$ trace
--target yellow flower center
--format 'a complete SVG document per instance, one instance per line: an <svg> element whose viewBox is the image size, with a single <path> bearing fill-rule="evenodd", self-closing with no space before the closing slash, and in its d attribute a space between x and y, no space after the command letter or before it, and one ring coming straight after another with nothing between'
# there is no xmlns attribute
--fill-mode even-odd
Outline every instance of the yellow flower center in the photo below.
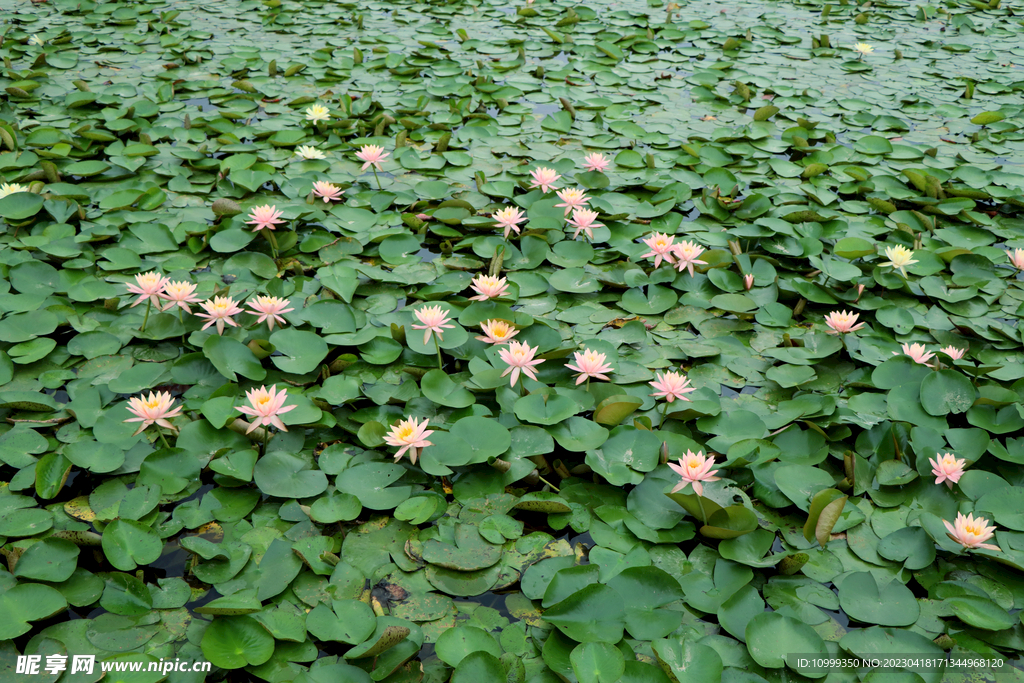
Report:
<svg viewBox="0 0 1024 683"><path fill-rule="evenodd" d="M397 438L404 440L408 439L413 435L414 431L411 425L406 424L400 427L397 433Z"/></svg>

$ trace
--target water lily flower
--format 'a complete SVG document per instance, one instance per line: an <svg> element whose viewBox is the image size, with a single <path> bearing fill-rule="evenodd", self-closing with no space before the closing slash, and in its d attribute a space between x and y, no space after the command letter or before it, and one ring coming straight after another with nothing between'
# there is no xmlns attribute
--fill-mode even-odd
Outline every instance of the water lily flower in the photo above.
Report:
<svg viewBox="0 0 1024 683"><path fill-rule="evenodd" d="M923 344L913 343L915 344L904 343L901 348L904 354L909 356L916 362L920 364L926 364L934 355L934 353L928 352ZM893 355L902 355L897 352L893 352Z"/></svg>
<svg viewBox="0 0 1024 683"><path fill-rule="evenodd" d="M256 297L256 302L249 301L247 304L253 310L253 314L259 315L256 324L260 324L265 320L267 321L269 330L272 331L276 320L283 326L286 322L282 314L296 310L292 308L286 308L290 303L287 299L271 296L264 296L260 295Z"/></svg>
<svg viewBox="0 0 1024 683"><path fill-rule="evenodd" d="M578 351L574 352L574 359L576 366L570 363L564 366L576 372L581 373L577 378L576 384L578 385L592 377L603 380L608 381L609 379L605 373L612 372L613 369L611 365L606 364L606 354L597 352L586 348L582 354Z"/></svg>
<svg viewBox="0 0 1024 683"><path fill-rule="evenodd" d="M376 170L383 170L380 164L380 162L390 155L384 151L384 147L373 145L363 145L360 150L355 156L364 162L360 170L366 171L370 166L374 166Z"/></svg>
<svg viewBox="0 0 1024 683"><path fill-rule="evenodd" d="M891 260L878 264L881 266L890 266L901 271L905 278L907 275L905 267L918 262L917 260L912 260L913 251L901 245L885 247L885 255Z"/></svg>
<svg viewBox="0 0 1024 683"><path fill-rule="evenodd" d="M215 324L219 335L222 335L226 324L236 327L240 327L232 318L233 315L244 312L231 297L219 297L201 303L200 305L207 313L196 313L197 316L209 320L201 329L204 330Z"/></svg>
<svg viewBox="0 0 1024 683"><path fill-rule="evenodd" d="M476 339L487 343L496 344L501 344L509 342L511 338L518 334L518 330L504 320L494 319L480 324L485 336L477 336Z"/></svg>
<svg viewBox="0 0 1024 683"><path fill-rule="evenodd" d="M718 470L711 470L714 465L714 456L703 456L702 450L695 453L689 451L681 458L679 464L668 462L669 467L683 478L672 490L672 494L692 484L694 492L700 497L703 493L703 482L720 481L719 477L713 476Z"/></svg>
<svg viewBox="0 0 1024 683"><path fill-rule="evenodd" d="M135 417L124 420L125 423L138 422L142 423L133 436L140 434L148 425L155 424L177 431L173 424L169 423L168 418L174 417L180 414L181 406L176 407L172 410L173 400L169 392L150 392L148 399L143 396L130 398L127 408Z"/></svg>
<svg viewBox="0 0 1024 683"><path fill-rule="evenodd" d="M1007 255L1012 265L1013 265L1018 269L1024 270L1024 249L1017 248L1013 252L1007 251ZM4 196L2 192L2 188L0 188L0 197Z"/></svg>
<svg viewBox="0 0 1024 683"><path fill-rule="evenodd" d="M698 264L705 265L708 263L698 259L705 249L695 242L688 241L684 241L674 247L676 255L679 260L676 266L680 273L687 268L692 278L694 275L694 266Z"/></svg>
<svg viewBox="0 0 1024 683"><path fill-rule="evenodd" d="M506 294L508 287L506 279L487 275L481 275L471 280L471 288L479 294L470 298L470 300L477 301L484 301L489 299L501 297Z"/></svg>
<svg viewBox="0 0 1024 683"><path fill-rule="evenodd" d="M397 425L393 426L390 433L384 436L386 443L391 446L400 447L395 456L396 463L408 449L410 453L410 461L415 464L422 448L433 444L425 439L435 431L427 429L429 421L426 417L420 424L414 417L400 421Z"/></svg>
<svg viewBox="0 0 1024 683"><path fill-rule="evenodd" d="M959 349L951 345L939 349L939 351L945 354L954 360L958 360L962 358L966 352L967 349Z"/></svg>
<svg viewBox="0 0 1024 683"><path fill-rule="evenodd" d="M665 234L654 232L651 236L643 241L651 251L641 256L641 258L647 258L654 257L655 263L655 268L659 267L662 260L670 264L674 263L673 256L675 245L674 243L675 237Z"/></svg>
<svg viewBox="0 0 1024 683"><path fill-rule="evenodd" d="M862 322L858 324L857 321L859 314L850 312L845 311L834 311L825 317L825 322L830 329L827 334L845 334L862 328L866 323Z"/></svg>
<svg viewBox="0 0 1024 683"><path fill-rule="evenodd" d="M317 181L313 183L313 195L323 198L325 203L332 201L339 201L344 191L336 186L330 183L322 181Z"/></svg>
<svg viewBox="0 0 1024 683"><path fill-rule="evenodd" d="M239 406L234 409L255 418L245 433L250 433L261 425L268 427L272 425L283 431L288 432L287 428L281 420L280 416L298 407L297 405L283 406L288 394L284 388L276 392L276 384L268 390L265 386L246 392L246 396L251 406Z"/></svg>
<svg viewBox="0 0 1024 683"><path fill-rule="evenodd" d="M573 210L572 220L567 221L569 225L575 228L573 236L575 240L579 234L583 230L589 239L593 239L592 229L598 227L605 227L603 224L595 222L598 216L598 212L584 208Z"/></svg>
<svg viewBox="0 0 1024 683"><path fill-rule="evenodd" d="M29 187L14 183L4 183L0 185L0 199L1 199L15 193L22 192L29 192Z"/></svg>
<svg viewBox="0 0 1024 683"><path fill-rule="evenodd" d="M752 287L754 282L754 274L746 274L743 276L744 286L748 292Z"/></svg>
<svg viewBox="0 0 1024 683"><path fill-rule="evenodd" d="M558 181L561 177L555 170L547 167L541 167L531 172L532 179L531 183L531 187L540 188L543 193L547 193L554 187L554 183Z"/></svg>
<svg viewBox="0 0 1024 683"><path fill-rule="evenodd" d="M197 285L195 284L183 281L174 282L168 281L165 286L163 292L159 293L159 297L169 302L162 310L167 311L177 307L182 309L191 315L190 303L198 303L202 300L193 296Z"/></svg>
<svg viewBox="0 0 1024 683"><path fill-rule="evenodd" d="M324 105L316 104L306 109L306 120L316 123L323 121L329 120L330 118L329 110Z"/></svg>
<svg viewBox="0 0 1024 683"><path fill-rule="evenodd" d="M584 191L576 188L567 188L562 190L557 191L556 194L564 203L554 205L557 208L564 207L566 217L572 210L585 206L589 200Z"/></svg>
<svg viewBox="0 0 1024 683"><path fill-rule="evenodd" d="M313 160L324 159L325 157L324 153L319 150L314 146L301 145L296 148L296 155L307 160Z"/></svg>
<svg viewBox="0 0 1024 683"><path fill-rule="evenodd" d="M287 222L279 219L283 212L276 209L276 205L263 205L254 208L247 218L251 219L245 224L256 224L252 232L257 232L264 228L275 230L277 225Z"/></svg>
<svg viewBox="0 0 1024 683"><path fill-rule="evenodd" d="M870 45L865 43L857 43L853 46L853 50L863 55L870 54L874 52L874 48Z"/></svg>
<svg viewBox="0 0 1024 683"><path fill-rule="evenodd" d="M29 44L33 44L38 46L42 46L46 43L37 35L33 34L28 41Z"/></svg>
<svg viewBox="0 0 1024 683"><path fill-rule="evenodd" d="M134 275L137 284L125 283L130 294L138 294L139 298L129 307L133 307L146 301L160 307L160 293L164 291L169 279L160 275L153 270L147 273Z"/></svg>
<svg viewBox="0 0 1024 683"><path fill-rule="evenodd" d="M937 455L935 459L929 459L929 462L932 466L932 474L936 476L935 484L941 484L944 480L948 487L952 488L954 483L958 483L959 478L963 475L966 459L958 459L951 453L947 453L941 456Z"/></svg>
<svg viewBox="0 0 1024 683"><path fill-rule="evenodd" d="M496 222L496 227L504 228L504 237L506 240L513 229L519 235L520 229L518 224L526 218L525 214L516 207L508 206L494 213L493 216Z"/></svg>
<svg viewBox="0 0 1024 683"><path fill-rule="evenodd" d="M954 526L944 519L943 522L949 532L946 536L968 549L983 548L1001 552L1000 548L994 545L983 543L994 536L995 526L987 526L988 520L982 516L975 517L971 514L965 516L959 511Z"/></svg>
<svg viewBox="0 0 1024 683"><path fill-rule="evenodd" d="M859 299L863 293L865 286L864 284L858 284L857 287L857 296L855 300L855 302L859 301Z"/></svg>
<svg viewBox="0 0 1024 683"><path fill-rule="evenodd" d="M454 325L449 325L448 311L443 310L439 305L428 307L424 307L413 312L422 325L413 324L411 328L425 330L423 343L427 344L431 337L432 333L437 335L437 340L443 340L442 333L444 329L454 328Z"/></svg>
<svg viewBox="0 0 1024 683"><path fill-rule="evenodd" d="M543 363L543 359L533 359L540 346L531 348L528 344L512 341L506 347L499 350L499 357L510 366L500 375L504 377L511 373L510 386L514 386L519 378L520 373L536 381L537 379L533 366Z"/></svg>
<svg viewBox="0 0 1024 683"><path fill-rule="evenodd" d="M696 387L690 387L688 378L684 375L671 371L663 373L656 373L656 380L648 383L658 391L650 395L659 398L664 398L668 403L672 403L676 399L684 401L689 401L685 394L696 390Z"/></svg>
<svg viewBox="0 0 1024 683"><path fill-rule="evenodd" d="M603 172L610 165L610 161L601 153L593 153L585 157L583 165L584 170L590 172Z"/></svg>

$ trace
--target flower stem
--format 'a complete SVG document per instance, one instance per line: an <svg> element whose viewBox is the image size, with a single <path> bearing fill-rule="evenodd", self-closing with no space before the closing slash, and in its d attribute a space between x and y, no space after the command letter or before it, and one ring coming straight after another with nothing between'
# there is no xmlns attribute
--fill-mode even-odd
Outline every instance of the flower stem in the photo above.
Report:
<svg viewBox="0 0 1024 683"><path fill-rule="evenodd" d="M659 430L664 424L667 419L668 405L668 401L663 404L662 418L659 424Z"/></svg>
<svg viewBox="0 0 1024 683"><path fill-rule="evenodd" d="M275 262L278 258L277 242L273 232L269 228L265 231L265 235L271 247L272 252Z"/></svg>
<svg viewBox="0 0 1024 683"><path fill-rule="evenodd" d="M165 437L160 429L158 427L157 432L157 433L159 437L165 448L170 449L170 447Z"/></svg>
<svg viewBox="0 0 1024 683"><path fill-rule="evenodd" d="M525 374L521 374L519 382L520 386L520 393L521 397L527 395L525 384Z"/></svg>
<svg viewBox="0 0 1024 683"><path fill-rule="evenodd" d="M707 517L706 512L704 508L701 495L697 493L698 500L698 504L700 508L703 523L706 525L707 523Z"/></svg>
<svg viewBox="0 0 1024 683"><path fill-rule="evenodd" d="M152 298L147 299L147 306L145 315L143 323L140 332L144 332L147 322L148 324L148 319L152 305Z"/></svg>
<svg viewBox="0 0 1024 683"><path fill-rule="evenodd" d="M270 433L270 425L264 425L264 430L263 451L262 455L266 456L269 443Z"/></svg>
<svg viewBox="0 0 1024 683"><path fill-rule="evenodd" d="M559 488L555 486L542 477L541 478L538 474L538 478L544 483L556 492L559 492Z"/></svg>
<svg viewBox="0 0 1024 683"><path fill-rule="evenodd" d="M378 188L378 190L382 190L381 184L380 184L378 175L375 167L371 167L373 171Z"/></svg>
<svg viewBox="0 0 1024 683"><path fill-rule="evenodd" d="M436 334L434 335L435 347L437 351L438 363L438 368L443 370L442 356L437 336Z"/></svg>

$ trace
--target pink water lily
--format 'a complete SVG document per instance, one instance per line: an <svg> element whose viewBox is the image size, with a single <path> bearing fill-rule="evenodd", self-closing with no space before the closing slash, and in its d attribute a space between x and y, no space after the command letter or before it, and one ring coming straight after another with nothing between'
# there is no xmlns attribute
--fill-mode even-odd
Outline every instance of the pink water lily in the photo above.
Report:
<svg viewBox="0 0 1024 683"><path fill-rule="evenodd" d="M330 183L322 181L317 181L313 183L313 195L323 198L325 203L332 201L339 201L344 191L336 186Z"/></svg>
<svg viewBox="0 0 1024 683"><path fill-rule="evenodd" d="M667 463L671 469L681 476L682 480L672 489L672 493L677 492L692 484L694 492L700 497L703 493L703 482L720 481L719 477L713 476L718 470L711 469L714 465L714 456L705 457L701 451L694 453L688 450L678 463Z"/></svg>
<svg viewBox="0 0 1024 683"><path fill-rule="evenodd" d="M275 230L277 225L287 222L280 219L282 211L276 210L276 205L262 205L254 208L248 217L250 220L245 222L248 224L256 224L252 231L256 232L264 228Z"/></svg>
<svg viewBox="0 0 1024 683"><path fill-rule="evenodd" d="M428 419L424 418L421 424L414 418L408 418L393 426L390 432L384 436L385 441L389 446L400 447L394 458L395 462L399 461L405 452L409 450L411 463L415 464L422 448L433 444L425 439L435 431L426 429L429 423Z"/></svg>
<svg viewBox="0 0 1024 683"><path fill-rule="evenodd" d="M744 286L748 292L752 287L754 282L754 274L746 274L743 276Z"/></svg>
<svg viewBox="0 0 1024 683"><path fill-rule="evenodd" d="M493 217L497 223L496 227L504 228L504 238L507 239L511 231L515 231L518 236L520 230L519 223L525 220L525 214L516 207L508 206L494 213Z"/></svg>
<svg viewBox="0 0 1024 683"><path fill-rule="evenodd" d="M562 190L558 190L556 194L563 203L554 205L557 208L564 208L566 217L572 210L583 207L589 202L589 198L586 196L585 192L576 188L567 188Z"/></svg>
<svg viewBox="0 0 1024 683"><path fill-rule="evenodd" d="M173 400L169 392L150 392L148 399L144 396L130 398L126 409L136 417L123 420L127 423L136 422L142 423L133 436L140 434L148 425L155 424L177 431L173 424L168 421L169 418L179 415L181 410L180 406L173 408Z"/></svg>
<svg viewBox="0 0 1024 683"><path fill-rule="evenodd" d="M860 314L849 312L845 311L833 311L825 317L826 324L830 329L828 334L845 334L862 328L866 323L856 323Z"/></svg>
<svg viewBox="0 0 1024 683"><path fill-rule="evenodd" d="M656 380L648 383L658 391L650 395L659 398L664 398L669 404L677 399L685 401L689 401L685 394L695 391L696 387L690 387L688 378L684 375L672 371L662 373L656 373Z"/></svg>
<svg viewBox="0 0 1024 683"><path fill-rule="evenodd" d="M471 288L479 294L470 298L470 300L479 301L484 301L489 299L498 298L506 294L508 287L506 279L487 275L481 275L471 280Z"/></svg>
<svg viewBox="0 0 1024 683"><path fill-rule="evenodd" d="M583 169L588 172L603 172L610 165L610 161L600 153L593 153L584 157Z"/></svg>
<svg viewBox="0 0 1024 683"><path fill-rule="evenodd" d="M1018 248L1011 252L1008 250L1006 252L1011 264L1018 269L1024 270L1024 249Z"/></svg>
<svg viewBox="0 0 1024 683"><path fill-rule="evenodd" d="M640 258L649 258L653 257L655 261L655 268L658 268L663 260L670 264L674 263L673 255L675 248L675 237L661 233L655 232L642 242L651 250Z"/></svg>
<svg viewBox="0 0 1024 683"><path fill-rule="evenodd" d="M250 301L246 304L253 310L253 314L258 315L257 324L267 321L269 330L272 331L276 320L283 326L286 322L282 314L290 312L296 309L290 308L285 308L290 305L288 300L279 297L258 295L255 302Z"/></svg>
<svg viewBox="0 0 1024 683"><path fill-rule="evenodd" d="M500 375L504 377L511 373L510 386L514 386L519 378L520 372L536 382L537 378L533 367L542 363L543 359L533 359L539 349L517 341L510 341L508 346L499 350L499 357L510 366Z"/></svg>
<svg viewBox="0 0 1024 683"><path fill-rule="evenodd" d="M139 294L139 298L129 307L134 307L148 300L159 308L160 306L160 295L164 290L170 279L160 275L153 270L147 273L135 275L136 284L127 283L126 286L130 294Z"/></svg>
<svg viewBox="0 0 1024 683"><path fill-rule="evenodd" d="M200 305L207 313L197 313L197 317L208 319L208 322L200 329L204 330L212 325L216 325L218 334L222 335L226 324L230 325L234 327L239 327L238 323L233 320L232 316L244 312L231 297L219 297L201 303Z"/></svg>
<svg viewBox="0 0 1024 683"><path fill-rule="evenodd" d="M932 466L932 474L936 476L935 484L940 484L945 481L946 485L951 489L963 474L966 460L962 459L958 459L951 453L946 453L933 459L929 458L929 462Z"/></svg>
<svg viewBox="0 0 1024 683"><path fill-rule="evenodd" d="M573 210L572 220L567 221L569 225L573 226L575 230L573 235L574 239L578 237L579 233L583 230L589 239L593 239L593 235L592 228L605 227L603 224L596 222L598 216L598 212L585 208Z"/></svg>
<svg viewBox="0 0 1024 683"><path fill-rule="evenodd" d="M485 336L477 336L476 339L491 344L501 344L509 342L519 332L514 327L504 320L494 319L480 324Z"/></svg>
<svg viewBox="0 0 1024 683"><path fill-rule="evenodd" d="M927 364L927 361L934 357L934 353L928 352L923 344L915 343L913 344L905 343L901 346L903 354L910 356L916 363L923 364ZM893 352L893 355L902 355L897 352Z"/></svg>
<svg viewBox="0 0 1024 683"><path fill-rule="evenodd" d="M199 303L201 299L193 296L197 285L183 281L175 282L168 281L163 291L158 295L169 303L162 310L167 311L178 307L191 314L190 303Z"/></svg>
<svg viewBox="0 0 1024 683"><path fill-rule="evenodd" d="M948 537L968 549L982 548L1001 552L1000 548L994 545L983 543L994 536L995 526L987 526L988 520L982 516L975 517L971 514L966 516L958 512L954 525L944 519L943 522L949 532Z"/></svg>
<svg viewBox="0 0 1024 683"><path fill-rule="evenodd" d="M676 256L679 260L675 267L681 272L687 268L690 275L694 277L694 265L705 265L708 263L697 258L704 252L704 248L694 242L688 241L684 241L674 246Z"/></svg>
<svg viewBox="0 0 1024 683"><path fill-rule="evenodd" d="M962 359L967 349L960 349L950 345L939 349L940 353L943 353L949 357L953 360L958 360Z"/></svg>
<svg viewBox="0 0 1024 683"><path fill-rule="evenodd" d="M574 358L575 366L572 363L566 364L566 367L580 374L577 378L576 384L578 385L588 380L592 377L598 379L608 381L609 379L605 373L612 372L614 368L606 363L606 354L597 352L586 348L583 353L578 351L574 352Z"/></svg>
<svg viewBox="0 0 1024 683"><path fill-rule="evenodd" d="M284 402L287 398L287 393L284 388L277 392L274 384L268 391L265 386L246 392L246 396L251 406L240 406L235 409L256 419L250 423L246 433L250 433L261 425L268 427L272 425L283 431L288 431L279 416L295 409L298 405L284 406Z"/></svg>
<svg viewBox="0 0 1024 683"><path fill-rule="evenodd" d="M444 329L454 328L454 325L449 324L448 312L443 309L438 305L428 307L423 307L414 311L415 317L423 324L412 324L412 329L424 330L424 344L428 344L432 333L437 335L437 340L443 340L442 334Z"/></svg>
<svg viewBox="0 0 1024 683"><path fill-rule="evenodd" d="M361 168L362 172L366 170L372 165L377 170L383 170L380 164L382 160L389 156L389 153L384 152L384 148L376 145L364 145L355 156L364 162Z"/></svg>
<svg viewBox="0 0 1024 683"><path fill-rule="evenodd" d="M561 177L554 169L544 167L540 167L531 172L532 181L531 182L531 187L540 188L542 192L546 193L553 189L554 185Z"/></svg>

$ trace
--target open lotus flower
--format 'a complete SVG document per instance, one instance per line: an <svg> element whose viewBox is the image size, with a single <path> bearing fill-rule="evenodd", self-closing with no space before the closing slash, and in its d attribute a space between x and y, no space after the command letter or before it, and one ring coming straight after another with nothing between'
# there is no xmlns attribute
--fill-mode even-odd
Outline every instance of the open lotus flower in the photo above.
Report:
<svg viewBox="0 0 1024 683"><path fill-rule="evenodd" d="M29 192L29 187L14 183L4 183L0 185L0 199L1 199L15 193L22 192Z"/></svg>
<svg viewBox="0 0 1024 683"><path fill-rule="evenodd" d="M703 482L719 481L719 477L713 476L718 470L711 469L714 465L714 456L705 457L701 451L694 453L688 450L678 464L669 462L669 467L683 478L672 490L672 493L678 492L687 486L692 485L694 492L700 497L703 493Z"/></svg>
<svg viewBox="0 0 1024 683"><path fill-rule="evenodd" d="M573 210L585 206L589 200L584 191L574 188L567 188L562 190L557 191L556 195L561 199L563 203L554 205L557 208L565 208L566 217Z"/></svg>
<svg viewBox="0 0 1024 683"><path fill-rule="evenodd" d="M857 43L853 46L853 50L863 55L870 54L874 52L874 48L870 45L865 43Z"/></svg>
<svg viewBox="0 0 1024 683"><path fill-rule="evenodd" d="M923 344L913 343L915 344L904 343L901 348L904 354L910 356L916 363L923 364L927 364L927 361L934 357L934 353L928 352ZM893 352L893 355L902 355L897 352Z"/></svg>
<svg viewBox="0 0 1024 683"><path fill-rule="evenodd" d="M299 145L296 150L296 155L306 160L314 160L325 159L325 155L314 146Z"/></svg>
<svg viewBox="0 0 1024 683"><path fill-rule="evenodd" d="M400 447L395 456L395 462L399 461L405 452L409 450L411 463L415 464L422 448L433 444L425 439L432 434L434 430L426 430L430 420L424 418L421 424L414 418L408 418L393 426L390 432L384 436L385 441L389 446Z"/></svg>
<svg viewBox="0 0 1024 683"><path fill-rule="evenodd" d="M860 314L844 311L834 311L825 317L826 325L831 329L827 332L830 334L845 334L863 328L865 323L856 323Z"/></svg>
<svg viewBox="0 0 1024 683"><path fill-rule="evenodd" d="M948 537L968 549L982 548L1001 552L1000 548L994 545L983 543L994 536L995 526L987 526L988 520L982 516L975 517L970 514L966 516L958 512L954 525L944 519L943 522L949 532Z"/></svg>
<svg viewBox="0 0 1024 683"><path fill-rule="evenodd" d="M269 330L272 331L276 321L283 326L286 322L282 314L293 311L293 308L287 308L289 301L280 297L258 295L254 303L252 300L246 303L252 310L253 314L258 315L257 324L267 321Z"/></svg>
<svg viewBox="0 0 1024 683"><path fill-rule="evenodd" d="M202 300L193 296L197 285L183 281L175 282L168 281L159 296L169 303L161 310L166 311L178 307L191 314L190 303L198 303Z"/></svg>
<svg viewBox="0 0 1024 683"><path fill-rule="evenodd" d="M414 311L414 314L421 324L412 324L412 329L424 330L424 344L428 344L432 333L437 335L437 340L443 340L442 334L444 329L454 328L454 325L449 324L448 312L443 309L438 305L428 307L423 307Z"/></svg>
<svg viewBox="0 0 1024 683"><path fill-rule="evenodd" d="M574 352L574 358L575 366L572 363L566 364L566 367L580 374L577 378L576 384L578 385L588 380L592 377L598 379L608 381L609 379L605 373L612 372L613 369L611 365L606 364L606 354L597 352L586 348L583 353L578 351Z"/></svg>
<svg viewBox="0 0 1024 683"><path fill-rule="evenodd" d="M659 398L664 398L669 404L677 399L685 401L689 401L685 394L695 391L697 387L690 387L688 378L684 375L672 371L662 373L656 373L656 380L648 383L658 391L650 395Z"/></svg>
<svg viewBox="0 0 1024 683"><path fill-rule="evenodd" d="M572 218L567 223L575 228L573 236L575 240L582 230L589 239L593 239L593 228L602 227L606 227L602 224L597 222L598 212L584 208L573 210Z"/></svg>
<svg viewBox="0 0 1024 683"><path fill-rule="evenodd" d="M287 393L284 388L277 392L274 384L268 391L265 386L245 392L250 405L237 407L235 409L245 414L256 418L250 425L246 432L248 434L261 425L268 427L272 425L283 431L288 431L279 416L296 408L298 405L284 406L284 402L287 398Z"/></svg>
<svg viewBox="0 0 1024 683"><path fill-rule="evenodd" d="M600 153L593 153L586 156L583 165L583 169L588 172L602 172L610 166L610 161Z"/></svg>
<svg viewBox="0 0 1024 683"><path fill-rule="evenodd" d="M279 219L283 212L276 209L276 205L263 205L254 208L248 217L250 220L245 224L256 224L252 232L257 232L264 228L275 230L277 225L287 222Z"/></svg>
<svg viewBox="0 0 1024 683"><path fill-rule="evenodd" d="M937 455L935 459L929 459L929 462L932 466L932 474L936 476L935 484L940 484L945 481L946 485L951 489L963 474L966 460L962 459L958 459L951 453L947 453L941 456Z"/></svg>
<svg viewBox="0 0 1024 683"><path fill-rule="evenodd" d="M919 262L912 259L914 252L901 245L889 246L885 248L885 254L891 260L878 264L881 266L889 266L899 270L906 278L907 274L905 270L906 266Z"/></svg>
<svg viewBox="0 0 1024 683"><path fill-rule="evenodd" d="M336 186L330 183L322 181L313 182L313 195L323 198L325 203L332 201L340 201L342 195L344 191Z"/></svg>
<svg viewBox="0 0 1024 683"><path fill-rule="evenodd" d="M160 295L164 290L170 279L160 275L153 270L147 273L135 275L136 284L127 283L126 286L130 294L139 294L139 298L129 307L133 307L148 300L151 303L156 305L159 310L160 304Z"/></svg>
<svg viewBox="0 0 1024 683"><path fill-rule="evenodd" d="M479 294L470 298L470 300L479 301L484 301L494 298L498 298L506 294L508 287L507 281L505 277L500 278L487 275L481 275L471 280L471 288Z"/></svg>
<svg viewBox="0 0 1024 683"><path fill-rule="evenodd" d="M961 360L966 352L966 349L960 349L950 345L939 349L940 352L945 354L953 360Z"/></svg>
<svg viewBox="0 0 1024 683"><path fill-rule="evenodd" d="M330 118L329 110L323 105L316 104L306 109L306 120L316 123L323 121L329 120Z"/></svg>
<svg viewBox="0 0 1024 683"><path fill-rule="evenodd" d="M1024 249L1017 248L1013 252L1007 251L1007 255L1012 265L1018 269L1024 270ZM0 196L4 196L2 192L2 188L0 188Z"/></svg>
<svg viewBox="0 0 1024 683"><path fill-rule="evenodd" d="M127 408L135 417L124 420L125 423L138 422L142 423L133 436L140 434L148 425L155 424L177 431L175 427L167 420L180 414L181 406L172 409L173 400L169 392L151 392L147 400L144 396L130 398Z"/></svg>
<svg viewBox="0 0 1024 683"><path fill-rule="evenodd" d="M384 152L383 147L372 145L364 145L355 156L364 162L361 168L362 172L373 166L377 170L383 170L381 166L381 161L388 157L389 153Z"/></svg>
<svg viewBox="0 0 1024 683"><path fill-rule="evenodd" d="M553 188L555 183L562 177L553 169L545 167L540 167L531 172L532 182L530 187L539 188L545 193L549 192Z"/></svg>
<svg viewBox="0 0 1024 683"><path fill-rule="evenodd" d="M494 319L480 324L485 336L477 336L476 339L491 344L501 344L509 342L519 331L504 320Z"/></svg>
<svg viewBox="0 0 1024 683"><path fill-rule="evenodd" d="M496 227L504 228L504 238L507 239L511 231L515 231L518 235L520 231L519 223L525 220L525 214L516 207L508 206L494 213L493 217L496 222Z"/></svg>
<svg viewBox="0 0 1024 683"><path fill-rule="evenodd" d="M239 327L238 323L233 320L232 316L244 312L231 297L217 297L199 304L207 313L197 313L197 317L208 319L208 322L200 329L204 330L215 324L219 335L222 335L225 328L225 323L234 327Z"/></svg>
<svg viewBox="0 0 1024 683"><path fill-rule="evenodd" d="M695 242L688 241L684 241L679 244L673 246L678 260L676 267L680 273L684 270L688 269L690 276L694 277L694 265L705 265L708 263L698 259L705 249Z"/></svg>
<svg viewBox="0 0 1024 683"><path fill-rule="evenodd" d="M653 257L655 261L655 268L659 267L662 260L670 264L674 263L673 255L675 248L674 241L676 237L665 234L654 232L651 236L643 240L644 244L652 251L642 255L641 258L649 258Z"/></svg>
<svg viewBox="0 0 1024 683"><path fill-rule="evenodd" d="M510 386L514 386L519 377L520 372L536 382L537 378L533 366L543 363L543 359L533 359L539 348L515 341L510 341L508 346L499 350L499 357L510 366L500 375L504 377L511 373Z"/></svg>

